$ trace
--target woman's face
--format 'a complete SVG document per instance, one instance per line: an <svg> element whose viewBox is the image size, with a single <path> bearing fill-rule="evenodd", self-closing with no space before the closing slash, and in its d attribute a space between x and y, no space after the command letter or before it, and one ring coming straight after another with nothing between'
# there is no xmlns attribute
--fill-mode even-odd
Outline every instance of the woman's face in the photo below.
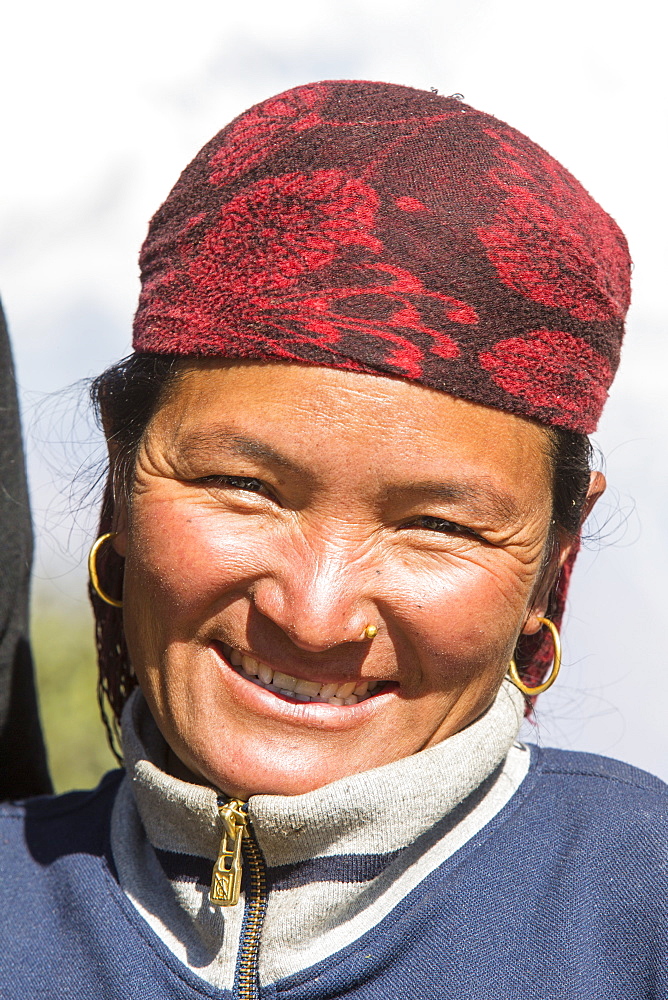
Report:
<svg viewBox="0 0 668 1000"><path fill-rule="evenodd" d="M118 511L117 550L125 557L124 622L132 663L157 723L173 751L190 770L230 794L243 798L256 793L297 794L414 753L449 737L477 718L493 701L520 633L535 631L551 513L551 475L545 431L534 423L399 380L289 364L201 362L185 373L151 421L137 459L135 488L129 508ZM374 640L362 636L369 623L379 629ZM360 700L345 704L355 686Z"/></svg>

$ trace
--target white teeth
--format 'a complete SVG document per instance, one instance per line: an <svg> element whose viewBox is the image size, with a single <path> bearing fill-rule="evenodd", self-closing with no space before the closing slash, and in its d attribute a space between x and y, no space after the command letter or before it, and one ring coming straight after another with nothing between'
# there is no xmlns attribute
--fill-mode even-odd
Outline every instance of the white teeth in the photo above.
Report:
<svg viewBox="0 0 668 1000"><path fill-rule="evenodd" d="M321 684L315 681L296 678L280 671L275 671L263 663L231 647L226 647L226 653L231 664L236 667L249 679L267 688L299 702L327 703L334 706L352 706L364 700L381 685L381 681L350 681L342 684L332 683Z"/></svg>
<svg viewBox="0 0 668 1000"><path fill-rule="evenodd" d="M324 684L320 689L318 697L326 701L335 696L339 685L335 684Z"/></svg>
<svg viewBox="0 0 668 1000"><path fill-rule="evenodd" d="M261 662L259 665L259 671L258 675L261 681L265 684L270 685L273 679L273 670Z"/></svg>
<svg viewBox="0 0 668 1000"><path fill-rule="evenodd" d="M297 679L279 671L274 671L272 684L276 687L282 690L287 690L288 694L296 691Z"/></svg>
<svg viewBox="0 0 668 1000"><path fill-rule="evenodd" d="M296 694L301 695L307 695L313 697L317 696L321 698L321 687L323 686L316 682L305 680L298 680L294 689Z"/></svg>
<svg viewBox="0 0 668 1000"><path fill-rule="evenodd" d="M244 671L252 676L258 676L259 668L258 662L254 659L246 655L242 655L242 664Z"/></svg>

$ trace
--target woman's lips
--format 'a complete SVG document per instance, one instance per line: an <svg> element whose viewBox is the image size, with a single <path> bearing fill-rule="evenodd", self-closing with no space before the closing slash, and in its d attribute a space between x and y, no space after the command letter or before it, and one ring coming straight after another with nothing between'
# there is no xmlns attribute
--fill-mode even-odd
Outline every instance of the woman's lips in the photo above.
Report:
<svg viewBox="0 0 668 1000"><path fill-rule="evenodd" d="M326 704L336 707L353 706L368 700L374 696L388 691L397 686L376 680L363 679L340 681L321 681L298 678L281 671L276 670L246 654L224 643L216 643L226 660L235 671L246 680L262 688L283 699L296 703L307 703Z"/></svg>

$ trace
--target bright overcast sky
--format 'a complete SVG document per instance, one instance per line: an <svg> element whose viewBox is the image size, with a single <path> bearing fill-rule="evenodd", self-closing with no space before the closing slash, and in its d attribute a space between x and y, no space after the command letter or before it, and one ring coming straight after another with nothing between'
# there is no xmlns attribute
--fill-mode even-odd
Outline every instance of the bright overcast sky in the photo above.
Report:
<svg viewBox="0 0 668 1000"><path fill-rule="evenodd" d="M131 319L138 288L136 258L149 218L196 150L232 117L253 103L293 85L326 78L368 78L463 94L467 102L510 122L549 150L577 176L627 233L634 261L634 300L621 370L597 440L606 456L610 484L608 540L581 556L572 589L564 677L539 710L541 740L611 754L668 777L667 670L668 442L666 277L668 265L665 177L668 160L668 101L663 13L659 1L567 0L545 5L532 0L381 0L233 3L192 0L186 4L119 0L112 5L60 0L59 4L26 0L5 9L0 40L3 148L0 191L0 286L12 334L25 412L39 549L37 572L43 586L63 586L57 579L79 559L84 542L75 532L63 553L69 535L54 496L82 454L63 458L56 438L87 435L62 416L72 396L35 408L40 393L55 392L128 353Z"/></svg>

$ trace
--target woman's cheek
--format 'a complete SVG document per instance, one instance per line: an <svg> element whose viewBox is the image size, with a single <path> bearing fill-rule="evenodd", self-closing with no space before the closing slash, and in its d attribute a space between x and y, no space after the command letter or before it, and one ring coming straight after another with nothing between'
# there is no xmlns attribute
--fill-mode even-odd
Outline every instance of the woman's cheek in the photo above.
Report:
<svg viewBox="0 0 668 1000"><path fill-rule="evenodd" d="M514 571L510 560L501 557L493 567L489 561L461 560L449 557L440 568L428 574L416 574L409 579L402 601L396 600L397 607L403 607L402 615L408 618L406 624L423 649L440 661L445 671L467 671L472 665L477 669L481 662L502 663L512 655L519 623L527 603L530 588L523 576Z"/></svg>
<svg viewBox="0 0 668 1000"><path fill-rule="evenodd" d="M145 498L133 512L125 573L135 577L139 586L145 590L136 594L142 603L147 599L158 600L161 614L182 617L201 616L206 607L213 608L222 595L251 581L261 570L259 563L264 547L258 544L258 534L266 540L266 532L258 530L257 519L174 501L150 502Z"/></svg>

